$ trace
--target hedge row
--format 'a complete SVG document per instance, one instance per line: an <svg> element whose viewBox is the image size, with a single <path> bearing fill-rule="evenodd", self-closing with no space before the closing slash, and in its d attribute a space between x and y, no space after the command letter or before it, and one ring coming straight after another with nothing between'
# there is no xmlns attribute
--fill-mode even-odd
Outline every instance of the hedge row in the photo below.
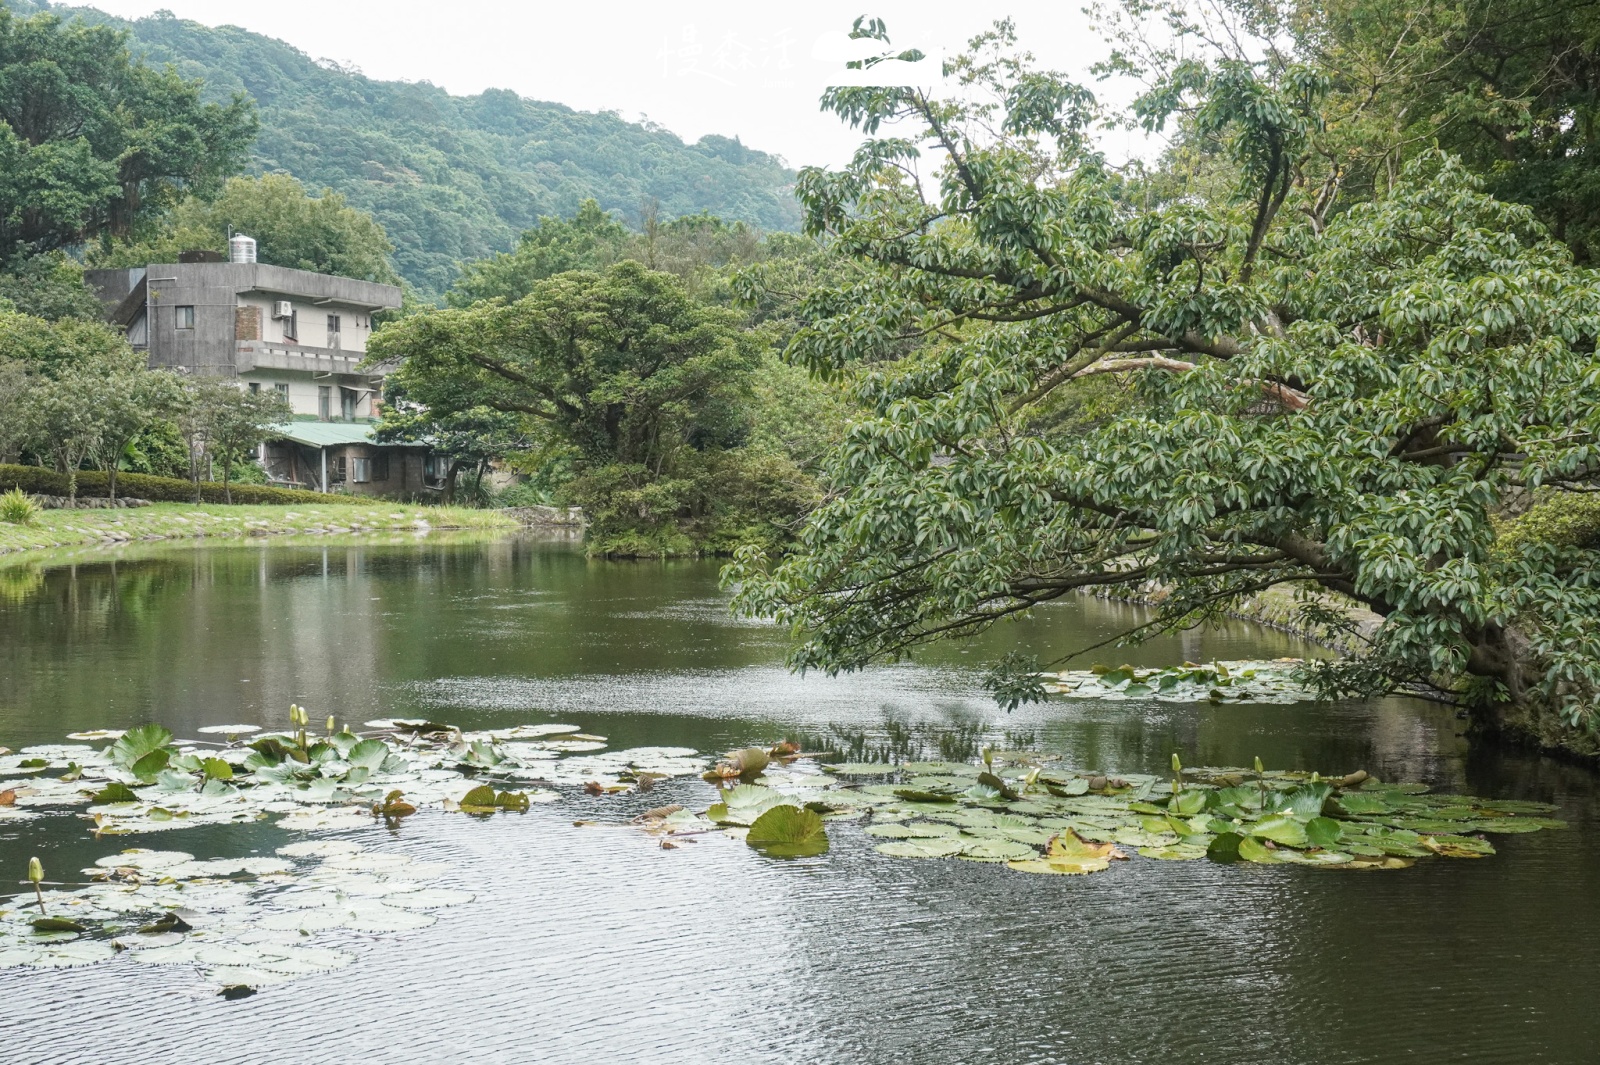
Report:
<svg viewBox="0 0 1600 1065"><path fill-rule="evenodd" d="M195 496L194 485L186 480L120 472L117 479L117 496L143 499L155 502L192 502ZM0 465L0 494L17 487L27 494L67 496L69 487L67 476L42 467L11 465ZM234 504L325 504L331 502L370 502L360 497L333 496L312 492L255 485L234 484L230 490ZM108 497L108 475L100 471L80 471L77 476L79 496ZM224 487L220 483L202 482L199 488L202 500L209 503L225 503Z"/></svg>

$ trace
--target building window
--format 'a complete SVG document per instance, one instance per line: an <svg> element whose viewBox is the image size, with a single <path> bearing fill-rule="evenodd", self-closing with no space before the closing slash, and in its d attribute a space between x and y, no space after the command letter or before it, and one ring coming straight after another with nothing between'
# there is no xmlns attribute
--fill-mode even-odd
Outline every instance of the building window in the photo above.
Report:
<svg viewBox="0 0 1600 1065"><path fill-rule="evenodd" d="M341 416L343 420L348 422L355 420L358 395L356 391L348 388L341 388Z"/></svg>
<svg viewBox="0 0 1600 1065"><path fill-rule="evenodd" d="M284 319L284 340L297 341L298 337L298 310L292 310L288 316Z"/></svg>
<svg viewBox="0 0 1600 1065"><path fill-rule="evenodd" d="M251 394L259 394L261 391L261 387L259 382L249 382L248 389Z"/></svg>
<svg viewBox="0 0 1600 1065"><path fill-rule="evenodd" d="M378 482L385 482L390 478L389 457L387 453L379 453L372 458L371 479Z"/></svg>
<svg viewBox="0 0 1600 1065"><path fill-rule="evenodd" d="M365 457L358 457L351 460L352 479L354 483L370 483L372 479L372 459Z"/></svg>
<svg viewBox="0 0 1600 1065"><path fill-rule="evenodd" d="M336 348L340 347L341 317L335 314L328 314L327 319L327 347Z"/></svg>
<svg viewBox="0 0 1600 1065"><path fill-rule="evenodd" d="M179 305L174 308L175 312L175 329L193 329L195 321L195 308L191 305Z"/></svg>
<svg viewBox="0 0 1600 1065"><path fill-rule="evenodd" d="M341 454L332 465L332 479L334 483L342 484L346 482L348 474L348 458Z"/></svg>
<svg viewBox="0 0 1600 1065"><path fill-rule="evenodd" d="M289 400L289 385L286 383L275 383L274 388L280 398L286 402Z"/></svg>
<svg viewBox="0 0 1600 1065"><path fill-rule="evenodd" d="M324 422L331 421L331 386L318 386L318 418Z"/></svg>

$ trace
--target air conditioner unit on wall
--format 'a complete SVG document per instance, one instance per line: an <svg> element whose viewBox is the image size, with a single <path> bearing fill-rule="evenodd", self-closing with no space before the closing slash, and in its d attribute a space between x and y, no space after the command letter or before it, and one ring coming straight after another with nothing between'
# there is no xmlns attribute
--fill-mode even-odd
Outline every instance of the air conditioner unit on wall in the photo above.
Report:
<svg viewBox="0 0 1600 1065"><path fill-rule="evenodd" d="M287 319L292 317L293 311L292 305L290 301L276 301L274 304L273 319Z"/></svg>

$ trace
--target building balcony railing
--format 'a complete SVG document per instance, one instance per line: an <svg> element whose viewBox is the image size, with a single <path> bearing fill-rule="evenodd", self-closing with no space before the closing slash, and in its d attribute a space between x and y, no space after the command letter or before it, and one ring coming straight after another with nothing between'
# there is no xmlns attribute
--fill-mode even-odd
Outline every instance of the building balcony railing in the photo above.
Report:
<svg viewBox="0 0 1600 1065"><path fill-rule="evenodd" d="M238 374L257 369L275 369L327 374L356 375L366 377L382 376L382 370L359 370L365 353L277 342L261 341L241 341L236 343L235 370Z"/></svg>

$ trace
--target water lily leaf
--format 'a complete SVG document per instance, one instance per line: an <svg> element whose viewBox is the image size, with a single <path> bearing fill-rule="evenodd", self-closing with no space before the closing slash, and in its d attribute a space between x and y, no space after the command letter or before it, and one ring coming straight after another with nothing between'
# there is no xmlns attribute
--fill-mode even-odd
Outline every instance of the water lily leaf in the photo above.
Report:
<svg viewBox="0 0 1600 1065"><path fill-rule="evenodd" d="M1110 864L1109 859L1086 857L1077 859L1059 858L1016 860L1006 863L1011 870L1039 874L1072 875L1083 875L1108 869Z"/></svg>
<svg viewBox="0 0 1600 1065"><path fill-rule="evenodd" d="M1252 825L1247 826L1249 836L1259 839L1268 839L1283 845L1293 847L1304 847L1308 845L1307 831L1303 825L1289 816L1279 814L1266 817Z"/></svg>
<svg viewBox="0 0 1600 1065"><path fill-rule="evenodd" d="M30 964L35 968L74 968L97 964L113 959L117 952L109 943L87 941L55 944L38 951L37 956Z"/></svg>
<svg viewBox="0 0 1600 1065"><path fill-rule="evenodd" d="M1545 826L1541 822L1533 820L1483 819L1452 827L1473 831L1507 834L1517 834L1538 831Z"/></svg>
<svg viewBox="0 0 1600 1065"><path fill-rule="evenodd" d="M791 805L779 805L766 810L749 827L746 842L770 855L781 857L799 857L824 853L828 848L828 840L822 818L816 813Z"/></svg>
<svg viewBox="0 0 1600 1065"><path fill-rule="evenodd" d="M991 789L1001 797L1007 800L1014 800L1020 797L1001 777L989 772L981 772L977 779L977 786Z"/></svg>
<svg viewBox="0 0 1600 1065"><path fill-rule="evenodd" d="M161 725L152 723L129 729L108 748L107 753L113 762L122 768L131 770L137 762L156 751L165 748L173 739L172 733Z"/></svg>
<svg viewBox="0 0 1600 1065"><path fill-rule="evenodd" d="M923 837L880 844L875 848L877 852L893 857L922 859L951 857L959 853L964 845L960 839L946 836L938 837Z"/></svg>
<svg viewBox="0 0 1600 1065"><path fill-rule="evenodd" d="M1051 840L1047 849L1046 857L1051 860L1074 860L1082 858L1105 859L1123 859L1127 856L1110 843L1099 843L1086 841L1070 828L1058 834Z"/></svg>
<svg viewBox="0 0 1600 1065"><path fill-rule="evenodd" d="M165 749L157 749L142 756L129 767L129 771L142 782L147 783L152 782L167 765L172 753Z"/></svg>
<svg viewBox="0 0 1600 1065"><path fill-rule="evenodd" d="M344 759L353 767L365 768L370 772L375 772L381 769L390 752L389 746L381 740L369 738L358 742L345 754Z"/></svg>
<svg viewBox="0 0 1600 1065"><path fill-rule="evenodd" d="M1138 853L1143 857L1165 860L1194 860L1207 857L1209 848L1200 845L1187 843L1180 843L1164 846L1139 848Z"/></svg>
<svg viewBox="0 0 1600 1065"><path fill-rule="evenodd" d="M1344 836L1343 828L1339 822L1330 818L1318 816L1309 820L1305 827L1306 838L1311 845L1318 848L1331 849L1340 843Z"/></svg>
<svg viewBox="0 0 1600 1065"><path fill-rule="evenodd" d="M139 796L126 786L117 782L112 782L94 795L93 802L100 805L106 805L120 803L133 803L139 801Z"/></svg>
<svg viewBox="0 0 1600 1065"><path fill-rule="evenodd" d="M81 933L88 930L86 926L76 921L62 917L42 916L31 920L30 925L35 932L68 932Z"/></svg>
<svg viewBox="0 0 1600 1065"><path fill-rule="evenodd" d="M881 763L839 763L837 764L823 764L822 769L827 772L842 776L876 776L892 774L898 772L901 767L893 764Z"/></svg>
<svg viewBox="0 0 1600 1065"><path fill-rule="evenodd" d="M1261 864L1272 864L1278 861L1274 851L1259 839L1253 836L1245 836L1239 839L1237 846L1237 854L1239 859L1250 862Z"/></svg>
<svg viewBox="0 0 1600 1065"><path fill-rule="evenodd" d="M463 812L472 813L491 813L497 810L497 794L493 788L486 785L480 785L470 790L459 802L459 807Z"/></svg>
<svg viewBox="0 0 1600 1065"><path fill-rule="evenodd" d="M966 860L994 862L1022 860L1035 857L1037 853L1034 848L1020 842L1001 838L973 838L964 841L958 856Z"/></svg>
<svg viewBox="0 0 1600 1065"><path fill-rule="evenodd" d="M1444 835L1424 838L1421 842L1421 846L1434 853L1444 857L1459 858L1479 858L1491 856L1495 853L1494 846L1487 841L1469 837Z"/></svg>
<svg viewBox="0 0 1600 1065"><path fill-rule="evenodd" d="M896 797L916 802L943 803L954 803L958 800L958 796L948 792L921 790L914 788L894 788L892 794Z"/></svg>
<svg viewBox="0 0 1600 1065"><path fill-rule="evenodd" d="M1168 810L1175 814L1185 817L1196 815L1204 809L1207 803L1207 791L1195 789L1187 789L1172 796L1168 804Z"/></svg>
<svg viewBox="0 0 1600 1065"><path fill-rule="evenodd" d="M1207 857L1216 862L1229 863L1241 860L1240 847L1244 838L1239 832L1225 832L1217 835L1207 847Z"/></svg>
<svg viewBox="0 0 1600 1065"><path fill-rule="evenodd" d="M208 758L203 760L201 768L207 780L216 780L225 781L230 780L234 777L233 767L227 762L218 758Z"/></svg>
<svg viewBox="0 0 1600 1065"><path fill-rule="evenodd" d="M249 735L261 730L259 725L237 724L235 725L216 725L200 727L195 731L201 734L220 734L229 736L242 735Z"/></svg>

